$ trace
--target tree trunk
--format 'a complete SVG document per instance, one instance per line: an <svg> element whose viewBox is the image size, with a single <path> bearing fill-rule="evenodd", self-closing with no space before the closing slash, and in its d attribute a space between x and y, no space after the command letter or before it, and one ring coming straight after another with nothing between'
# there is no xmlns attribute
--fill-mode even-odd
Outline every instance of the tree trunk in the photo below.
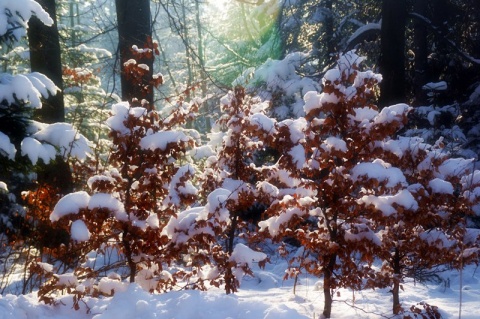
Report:
<svg viewBox="0 0 480 319"><path fill-rule="evenodd" d="M65 121L65 109L63 95L63 87L61 53L56 16L56 7L55 0L38 0L37 2L45 9L54 21L54 25L50 27L46 26L35 17L32 17L29 22L28 36L29 40L31 72L39 72L51 79L60 90L56 95L51 96L42 103L42 109L35 111L35 116L39 121L50 124ZM39 182L57 186L63 194L67 194L73 190L73 181L70 168L67 162L61 157L57 155L56 160L47 165L38 172L38 180Z"/></svg>
<svg viewBox="0 0 480 319"><path fill-rule="evenodd" d="M202 32L202 25L200 17L200 0L195 1L196 18L196 22L198 41L198 61L200 69L201 85L202 96L206 96L207 92L207 78L205 70L205 61L204 44Z"/></svg>
<svg viewBox="0 0 480 319"><path fill-rule="evenodd" d="M415 63L414 86L415 99L414 104L417 106L422 105L427 102L426 92L422 88L427 82L428 77L427 74L428 53L427 36L427 29L424 23L418 19L414 19L414 35L413 42L415 58L414 63ZM427 0L416 0L414 6L414 13L422 16L426 16L428 7L428 3Z"/></svg>
<svg viewBox="0 0 480 319"><path fill-rule="evenodd" d="M186 7L185 1L182 1L181 12L182 10L182 29L184 42L185 46L185 50L187 70L188 77L187 80L187 94L186 94L188 101L190 98L190 89L192 85L193 81L193 72L191 60L192 60L191 46L190 41L190 37L188 27L186 10L185 5Z"/></svg>
<svg viewBox="0 0 480 319"><path fill-rule="evenodd" d="M132 51L132 46L136 45L140 48L144 48L148 44L152 37L151 21L150 4L150 0L115 0L116 6L118 26L119 41L118 48L120 55L121 81L122 91L122 99L126 101L131 101L135 98L140 100L145 98L149 103L153 104L153 88L147 91L144 90L144 87L149 85L153 72L153 58L147 58L139 59L135 57ZM124 63L131 59L136 59L138 64L144 64L148 66L149 71L142 79L141 83L134 83L129 77L125 70Z"/></svg>
<svg viewBox="0 0 480 319"><path fill-rule="evenodd" d="M130 233L128 229L128 225L125 225L123 230L122 237L122 243L124 250L125 256L129 270L129 280L130 284L135 282L136 270L136 265L137 265L133 258L133 253L131 248L131 244L129 239L130 235Z"/></svg>
<svg viewBox="0 0 480 319"><path fill-rule="evenodd" d="M393 272L394 276L393 281L393 286L392 290L393 300L392 310L395 315L399 314L401 310L400 297L399 299L401 273L400 258L398 249L396 247L395 252L393 258Z"/></svg>
<svg viewBox="0 0 480 319"><path fill-rule="evenodd" d="M333 255L327 256L328 262L326 263L326 267L324 271L324 281L323 286L324 298L324 305L323 314L324 318L331 318L331 313L333 301L332 290L333 282L333 273L336 261L336 254Z"/></svg>
<svg viewBox="0 0 480 319"><path fill-rule="evenodd" d="M383 79L380 85L381 90L379 102L380 106L385 106L406 101L405 100L405 37L407 10L407 0L383 0L382 9L381 46L381 54L379 64Z"/></svg>
<svg viewBox="0 0 480 319"><path fill-rule="evenodd" d="M29 37L30 58L31 68L32 72L39 72L51 79L60 90L55 96L52 96L42 103L42 109L38 110L35 115L41 122L48 123L65 122L65 115L63 93L62 67L60 46L56 18L56 9L55 0L38 0L37 2L45 9L54 21L54 25L50 27L46 26L35 17L33 17L29 20L28 39Z"/></svg>
<svg viewBox="0 0 480 319"><path fill-rule="evenodd" d="M336 51L335 47L336 47L334 32L335 32L334 27L333 4L333 0L326 0L324 6L326 13L325 20L323 24L323 31L324 37L323 41L316 41L314 44L320 45L322 45L322 42L326 45L324 54L322 58L324 65L324 69L332 67L335 63L336 59Z"/></svg>

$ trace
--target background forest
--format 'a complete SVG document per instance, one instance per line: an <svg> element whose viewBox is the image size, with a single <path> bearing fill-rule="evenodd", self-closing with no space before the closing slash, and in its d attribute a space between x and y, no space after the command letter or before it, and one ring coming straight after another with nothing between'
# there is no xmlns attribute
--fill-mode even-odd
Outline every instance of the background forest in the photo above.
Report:
<svg viewBox="0 0 480 319"><path fill-rule="evenodd" d="M243 278L258 278L254 271L285 260L284 280L293 280L294 294L304 274L320 279L322 318L335 317L335 300L341 288L353 292L384 288L391 301L388 318L441 318L446 315L437 306L422 302L412 306L401 302L401 293L409 280L447 284L441 272L460 271L479 262L480 172L477 168L480 145L480 3L475 0L337 0L222 0L0 0L0 270L0 291L4 294L35 294L38 300L54 307L71 300L71 308L89 313L93 298L107 300L131 284L143 291L158 294L172 291L222 289L228 294L239 292Z"/></svg>

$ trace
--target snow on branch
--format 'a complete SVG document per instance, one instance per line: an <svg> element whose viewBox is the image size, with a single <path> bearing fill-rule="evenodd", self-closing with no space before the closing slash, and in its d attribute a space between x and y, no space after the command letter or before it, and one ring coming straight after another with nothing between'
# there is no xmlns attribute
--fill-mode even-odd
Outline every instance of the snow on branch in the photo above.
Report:
<svg viewBox="0 0 480 319"><path fill-rule="evenodd" d="M59 200L50 216L51 222L57 221L61 218L71 214L78 214L81 210L86 209L92 210L96 209L105 208L112 212L117 220L126 221L128 217L123 204L118 199L107 193L97 193L91 196L84 191L78 191L80 192L70 193Z"/></svg>
<svg viewBox="0 0 480 319"><path fill-rule="evenodd" d="M53 82L44 75L40 73L35 72L24 75L13 75L5 73L0 73L0 101L5 101L10 105L20 102L24 102L26 106L38 109L42 107L41 99L42 97L47 98L51 95L55 95L59 89Z"/></svg>
<svg viewBox="0 0 480 319"><path fill-rule="evenodd" d="M65 157L63 158L73 157L78 159L83 162L92 152L89 146L89 141L70 124L66 123L55 123L46 126L31 136L26 138L22 142L21 147L22 155L27 156L33 164L37 163L38 159L42 159L46 163L48 163L58 155Z"/></svg>
<svg viewBox="0 0 480 319"><path fill-rule="evenodd" d="M41 6L40 4L33 0L2 0L0 3L0 37L7 37L8 39L17 41L26 35L26 30L28 27L28 22L34 14L41 22L50 27L54 23L52 19L48 14Z"/></svg>
<svg viewBox="0 0 480 319"><path fill-rule="evenodd" d="M12 161L15 157L16 151L15 147L11 142L9 137L5 134L1 132L0 133L0 155L4 155L8 157Z"/></svg>
<svg viewBox="0 0 480 319"><path fill-rule="evenodd" d="M359 28L351 35L347 41L345 51L349 51L353 49L358 44L374 36L376 36L380 34L381 27L381 23L369 23L364 25Z"/></svg>

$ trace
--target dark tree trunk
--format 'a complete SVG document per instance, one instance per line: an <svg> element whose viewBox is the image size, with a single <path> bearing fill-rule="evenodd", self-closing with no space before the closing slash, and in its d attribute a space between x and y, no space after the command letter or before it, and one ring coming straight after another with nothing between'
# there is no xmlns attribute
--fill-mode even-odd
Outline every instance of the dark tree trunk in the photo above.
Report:
<svg viewBox="0 0 480 319"><path fill-rule="evenodd" d="M336 261L336 254L325 257L329 260L326 264L326 268L324 272L324 282L323 286L324 296L324 305L323 314L324 318L331 318L331 313L333 301L332 293L333 277L333 273Z"/></svg>
<svg viewBox="0 0 480 319"><path fill-rule="evenodd" d="M400 290L401 266L400 264L401 258L399 254L398 248L396 248L394 253L392 265L394 277L393 280L392 294L393 300L392 310L395 315L399 314L401 311L401 307L400 298L399 296Z"/></svg>
<svg viewBox="0 0 480 319"><path fill-rule="evenodd" d="M140 100L145 98L149 103L153 103L153 89L146 91L144 89L145 85L149 85L153 72L153 57L150 59L143 59L139 60L132 54L132 46L136 45L140 48L144 48L151 39L152 35L151 23L150 0L115 0L116 6L118 26L119 41L119 45L118 49L120 54L121 76L122 99L126 101L131 101L135 98ZM141 83L133 83L125 71L124 64L127 61L136 58L138 64L145 64L149 67L149 71L143 78Z"/></svg>
<svg viewBox="0 0 480 319"><path fill-rule="evenodd" d="M334 65L337 58L336 55L336 41L334 33L335 33L334 26L333 0L327 0L324 5L325 7L326 15L323 28L324 39L326 46L326 50L323 57L325 68L328 68Z"/></svg>
<svg viewBox="0 0 480 319"><path fill-rule="evenodd" d="M65 121L65 109L63 95L63 86L62 71L61 54L56 17L56 7L55 0L38 0L38 1L54 21L54 25L50 27L46 26L40 21L36 17L32 17L29 21L28 37L29 39L31 70L33 72L39 72L51 79L60 90L56 95L51 96L42 103L42 108L36 112L35 116L39 121L50 124ZM47 165L38 172L38 182L45 183L58 187L62 193L67 194L73 190L73 182L69 165L62 157L57 156L56 160Z"/></svg>
<svg viewBox="0 0 480 319"><path fill-rule="evenodd" d="M382 9L381 47L381 55L379 64L383 79L380 86L381 90L379 103L381 107L401 102L405 102L405 37L407 10L407 0L383 0Z"/></svg>
<svg viewBox="0 0 480 319"><path fill-rule="evenodd" d="M422 105L427 102L426 92L422 88L427 82L428 77L427 75L428 65L427 67L428 60L427 29L424 23L419 19L414 17L414 33L413 44L414 46L413 50L415 55L414 66L415 73L414 76L414 87L415 99L414 104L417 106ZM428 7L428 0L416 0L414 6L414 13L422 16L426 16Z"/></svg>
<svg viewBox="0 0 480 319"><path fill-rule="evenodd" d="M65 116L63 94L62 65L58 31L56 21L56 9L55 0L38 0L39 4L46 10L54 21L54 25L50 27L46 26L40 21L36 17L32 17L29 21L28 37L29 39L30 55L31 68L32 72L38 72L42 73L52 80L60 90L55 96L52 96L42 103L42 109L37 112L36 116L41 122L48 123L65 122Z"/></svg>

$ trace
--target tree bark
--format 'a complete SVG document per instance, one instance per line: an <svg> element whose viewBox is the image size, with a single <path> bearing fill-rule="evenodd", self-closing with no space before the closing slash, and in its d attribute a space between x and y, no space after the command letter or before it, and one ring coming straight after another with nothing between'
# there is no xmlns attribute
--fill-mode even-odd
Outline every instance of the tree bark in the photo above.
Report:
<svg viewBox="0 0 480 319"><path fill-rule="evenodd" d="M333 4L333 0L326 0L324 6L324 8L327 14L326 15L323 27L324 38L323 40L326 45L325 52L323 58L325 68L334 65L337 58L335 55L337 53L335 48L336 46L334 32L335 32L334 27ZM319 41L314 43L320 44Z"/></svg>
<svg viewBox="0 0 480 319"><path fill-rule="evenodd" d="M196 20L196 24L198 40L198 61L200 69L201 85L202 96L206 96L207 92L207 78L205 70L205 59L204 44L202 30L202 23L200 17L200 0L195 0Z"/></svg>
<svg viewBox="0 0 480 319"><path fill-rule="evenodd" d="M116 5L119 41L118 48L120 55L121 83L122 90L122 99L126 101L131 101L135 98L140 100L145 99L152 104L154 95L153 88L147 91L143 90L145 86L149 85L153 72L153 58L148 58L136 59L132 51L132 46L136 45L140 48L144 48L152 38L150 0L115 0ZM149 67L149 71L142 79L142 83L133 83L125 71L124 63L129 60L135 58L138 64L145 64Z"/></svg>
<svg viewBox="0 0 480 319"><path fill-rule="evenodd" d="M427 35L428 34L427 29L424 23L418 19L414 19L414 36L413 41L415 58L414 59L415 74L414 75L414 87L415 99L414 104L418 106L427 102L426 92L422 88L427 82L428 77L427 73L428 69L428 58ZM426 16L428 7L428 3L427 0L416 0L414 6L414 13L422 16Z"/></svg>
<svg viewBox="0 0 480 319"><path fill-rule="evenodd" d="M405 44L406 40L405 36L407 11L407 0L383 0L382 7L381 47L381 55L379 63L380 69L383 79L380 86L381 90L379 103L381 107L401 102L405 102Z"/></svg>
<svg viewBox="0 0 480 319"><path fill-rule="evenodd" d="M324 305L323 314L324 318L331 318L331 313L333 301L332 292L332 287L333 273L336 261L337 256L338 255L335 254L325 257L329 260L326 264L326 268L324 272L324 281L323 286L324 298Z"/></svg>
<svg viewBox="0 0 480 319"><path fill-rule="evenodd" d="M181 11L182 13L182 29L184 42L185 46L185 50L187 70L188 77L187 80L187 97L189 100L190 94L190 89L192 85L193 81L193 73L192 62L191 64L192 57L190 39L187 20L186 7L185 1L182 1Z"/></svg>
<svg viewBox="0 0 480 319"><path fill-rule="evenodd" d="M30 53L30 62L32 72L39 72L51 79L60 90L55 96L51 96L42 103L42 109L38 110L35 115L41 122L48 123L65 122L65 112L63 96L63 90L62 69L60 45L56 19L56 7L55 0L36 0L49 14L54 21L54 25L50 27L46 26L36 17L32 17L29 21L29 26L28 33Z"/></svg>
<svg viewBox="0 0 480 319"><path fill-rule="evenodd" d="M393 301L392 310L395 315L399 314L401 310L401 306L399 294L400 290L400 286L401 270L400 262L401 258L400 259L398 248L396 248L395 251L393 258L393 276L394 274L392 291Z"/></svg>
<svg viewBox="0 0 480 319"><path fill-rule="evenodd" d="M56 16L56 5L55 0L36 0L47 12L54 21L53 26L49 27L45 25L34 16L29 21L28 36L29 40L31 72L39 72L51 79L60 90L56 94L43 101L41 109L35 112L35 116L39 121L50 124L65 121L65 109L63 95L63 87L61 53ZM67 194L73 190L73 182L69 165L62 157L57 156L56 160L40 169L38 173L38 182L45 183L58 187L62 193Z"/></svg>

